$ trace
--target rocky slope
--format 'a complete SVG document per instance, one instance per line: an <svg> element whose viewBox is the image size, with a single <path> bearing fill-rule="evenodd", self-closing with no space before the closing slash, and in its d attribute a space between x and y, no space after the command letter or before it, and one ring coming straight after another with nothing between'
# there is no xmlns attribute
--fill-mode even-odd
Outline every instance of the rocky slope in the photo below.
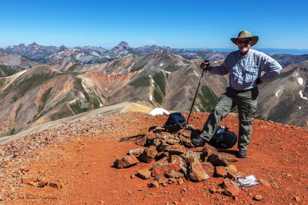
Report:
<svg viewBox="0 0 308 205"><path fill-rule="evenodd" d="M137 172L149 165L141 163L129 169L117 170L111 167L115 158L126 154L127 150L137 147L134 140L138 136L142 136L152 126L162 125L167 117L151 117L147 115L138 113L117 114L116 109L110 108L101 108L96 110L63 120L47 123L52 125L47 127L37 126L37 129L30 132L26 132L20 137L0 145L1 151L0 169L1 173L0 184L0 203L11 204L132 204L196 204L200 203L213 204L253 204L257 203L278 205L283 204L304 204L307 199L307 163L301 163L307 159L307 130L298 127L257 120L253 123L254 129L253 140L249 150L249 158L232 162L244 176L252 174L262 180L262 184L248 188L241 188L235 198L220 193L214 189L217 183L221 183L224 178L211 178L204 181L194 183L185 181L171 184L166 187L148 188L146 181L134 177ZM200 129L208 114L195 113L192 118L193 127ZM233 116L229 116L223 123L234 131L238 130L237 119ZM219 152L228 157L233 158L234 149ZM205 171L210 174L209 170L204 167Z"/></svg>
<svg viewBox="0 0 308 205"><path fill-rule="evenodd" d="M1 85L0 88L1 92L0 93L0 116L1 122L0 131L1 135L13 134L25 128L38 123L42 123L77 114L95 108L101 107L103 99L102 95L97 96L96 93L87 82L77 75L73 73L64 73L49 66L36 66L36 67L18 72L16 74L0 78Z"/></svg>
<svg viewBox="0 0 308 205"><path fill-rule="evenodd" d="M260 90L259 108L258 113L259 117L266 119L285 123L289 123L307 127L308 125L308 67L301 64L296 64L287 66L279 77L271 82L267 82L263 85L261 85Z"/></svg>

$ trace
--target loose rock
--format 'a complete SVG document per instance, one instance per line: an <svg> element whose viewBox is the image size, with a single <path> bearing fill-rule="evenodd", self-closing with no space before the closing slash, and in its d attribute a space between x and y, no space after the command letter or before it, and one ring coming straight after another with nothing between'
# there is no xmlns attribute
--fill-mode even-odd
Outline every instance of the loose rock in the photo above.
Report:
<svg viewBox="0 0 308 205"><path fill-rule="evenodd" d="M190 172L189 173L189 178L193 181L198 182L203 181L209 178L208 174L207 174L199 160L195 159L197 158L192 158L194 159L191 159L189 167Z"/></svg>
<svg viewBox="0 0 308 205"><path fill-rule="evenodd" d="M144 152L140 155L139 160L142 162L149 163L153 161L158 153L155 146L152 145L152 146L145 148Z"/></svg>
<svg viewBox="0 0 308 205"><path fill-rule="evenodd" d="M259 194L256 195L252 198L256 201L260 201L263 200L263 196Z"/></svg>
<svg viewBox="0 0 308 205"><path fill-rule="evenodd" d="M240 191L240 189L237 184L229 179L226 178L222 184L222 188L224 189L223 193L228 196L235 197L239 195Z"/></svg>
<svg viewBox="0 0 308 205"><path fill-rule="evenodd" d="M211 163L215 166L228 166L229 163L227 161L217 154L212 154L208 157L207 161Z"/></svg>
<svg viewBox="0 0 308 205"><path fill-rule="evenodd" d="M151 176L151 171L147 168L143 168L145 169L138 170L137 174L136 172L136 176L137 176L142 179L149 179Z"/></svg>
<svg viewBox="0 0 308 205"><path fill-rule="evenodd" d="M127 155L125 156L120 159L116 159L113 164L114 167L119 169L123 168L127 168L135 165L139 162L137 158L133 155Z"/></svg>
<svg viewBox="0 0 308 205"><path fill-rule="evenodd" d="M138 158L144 151L144 148L143 147L139 147L141 148L130 149L128 152L129 155L133 155Z"/></svg>
<svg viewBox="0 0 308 205"><path fill-rule="evenodd" d="M170 170L164 175L168 178L180 178L184 177L184 174L180 172L174 170Z"/></svg>
<svg viewBox="0 0 308 205"><path fill-rule="evenodd" d="M159 185L158 181L152 181L147 185L151 188L158 188L159 186Z"/></svg>

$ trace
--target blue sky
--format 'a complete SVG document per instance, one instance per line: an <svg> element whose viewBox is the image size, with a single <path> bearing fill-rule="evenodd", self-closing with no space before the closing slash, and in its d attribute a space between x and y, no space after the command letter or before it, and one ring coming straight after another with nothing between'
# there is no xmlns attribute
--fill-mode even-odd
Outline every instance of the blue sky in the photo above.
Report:
<svg viewBox="0 0 308 205"><path fill-rule="evenodd" d="M46 45L59 45L63 44L68 46L93 45L111 47L123 39L133 46L149 44L155 44L185 48L229 48L233 46L229 39L243 29L249 30L259 35L261 39L257 47L266 48L308 48L308 0L281 1L275 0L244 0L231 1L227 0L214 1L200 0L158 0L154 1L136 0L121 1L117 0L107 1L89 0L85 1L77 0L10 0L1 2L0 23L1 27L0 36L0 47L21 43L30 43L34 41Z"/></svg>

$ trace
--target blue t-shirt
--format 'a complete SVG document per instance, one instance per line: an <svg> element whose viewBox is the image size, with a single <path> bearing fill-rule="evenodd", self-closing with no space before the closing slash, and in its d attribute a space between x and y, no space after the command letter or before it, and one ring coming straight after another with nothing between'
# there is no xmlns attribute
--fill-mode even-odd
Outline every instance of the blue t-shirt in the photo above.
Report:
<svg viewBox="0 0 308 205"><path fill-rule="evenodd" d="M222 66L215 66L210 68L210 72L216 74L224 75L229 73L229 81L230 87L236 90L245 90L250 89L256 87L256 81L259 77L263 80L271 78L279 74L282 70L282 66L275 60L271 57L264 53L253 49L250 49L246 55L241 55L239 51L235 51L230 53L226 58Z"/></svg>

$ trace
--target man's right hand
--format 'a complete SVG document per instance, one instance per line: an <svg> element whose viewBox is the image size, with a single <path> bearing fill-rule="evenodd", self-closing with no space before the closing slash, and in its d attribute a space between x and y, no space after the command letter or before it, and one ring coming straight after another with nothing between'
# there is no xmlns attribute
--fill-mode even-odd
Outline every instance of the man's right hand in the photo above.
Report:
<svg viewBox="0 0 308 205"><path fill-rule="evenodd" d="M205 60L200 64L200 68L203 70L204 70L208 71L210 64L209 60Z"/></svg>

